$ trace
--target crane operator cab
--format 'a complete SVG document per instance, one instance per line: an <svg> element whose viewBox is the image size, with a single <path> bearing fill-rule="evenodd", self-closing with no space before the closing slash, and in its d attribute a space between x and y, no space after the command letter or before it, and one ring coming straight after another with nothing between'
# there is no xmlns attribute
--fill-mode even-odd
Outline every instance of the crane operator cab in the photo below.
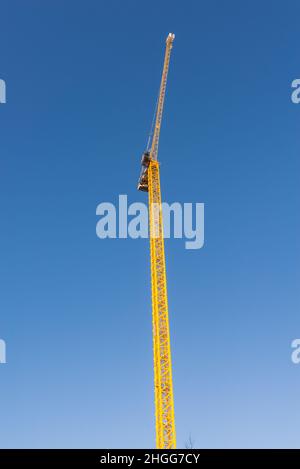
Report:
<svg viewBox="0 0 300 469"><path fill-rule="evenodd" d="M141 191L149 192L148 191L148 168L151 160L150 153L151 152L147 151L143 153L141 163L142 167L137 189Z"/></svg>

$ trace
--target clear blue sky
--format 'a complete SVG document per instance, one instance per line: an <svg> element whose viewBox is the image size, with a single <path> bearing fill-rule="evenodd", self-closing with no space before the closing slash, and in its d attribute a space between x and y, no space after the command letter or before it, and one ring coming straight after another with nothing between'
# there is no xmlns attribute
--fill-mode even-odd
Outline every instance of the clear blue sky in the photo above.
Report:
<svg viewBox="0 0 300 469"><path fill-rule="evenodd" d="M160 150L163 199L169 202L205 202L205 247L197 251L185 251L183 240L167 240L166 245L178 446L182 448L191 433L197 447L299 447L299 417L300 366L292 364L290 342L300 337L299 254L300 225L299 220L299 141L300 106L290 101L292 79L300 78L299 46L299 1L162 1L39 1L3 0L0 4L0 77L7 83L7 105L0 105L1 170L0 174L1 246L0 338L7 340L7 365L0 365L0 447L154 447L154 419L149 256L148 240L101 240L96 237L96 205L103 201L117 202L118 194L128 194L129 202L146 200L145 194L136 191L140 157L146 142L161 73L165 37L170 31L176 34L172 58Z"/></svg>

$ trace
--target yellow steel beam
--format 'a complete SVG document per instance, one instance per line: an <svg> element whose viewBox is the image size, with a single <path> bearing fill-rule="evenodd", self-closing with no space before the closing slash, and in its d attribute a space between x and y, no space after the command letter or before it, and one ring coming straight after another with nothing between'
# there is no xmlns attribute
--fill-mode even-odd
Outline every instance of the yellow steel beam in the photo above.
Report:
<svg viewBox="0 0 300 469"><path fill-rule="evenodd" d="M159 139L170 58L171 50L175 35L170 33L166 40L166 48L157 108L154 132L150 153L150 162L148 170L149 215L150 235L151 271L152 300L154 373L155 399L156 437L156 447L164 449L176 448L176 436L174 410L174 404L171 357L167 289L164 244L159 165L157 160Z"/></svg>
<svg viewBox="0 0 300 469"><path fill-rule="evenodd" d="M156 160L151 160L148 170L150 237L151 265L152 303L153 331L154 377L155 395L156 437L156 447L165 449L176 448L176 437L174 411L174 405L170 340L168 309L167 288L162 215L159 164Z"/></svg>

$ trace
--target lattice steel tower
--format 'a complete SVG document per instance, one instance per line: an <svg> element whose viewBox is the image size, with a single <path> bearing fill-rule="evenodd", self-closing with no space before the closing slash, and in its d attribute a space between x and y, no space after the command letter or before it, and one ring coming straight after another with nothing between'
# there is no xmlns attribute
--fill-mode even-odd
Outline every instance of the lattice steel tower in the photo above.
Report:
<svg viewBox="0 0 300 469"><path fill-rule="evenodd" d="M170 339L168 310L167 287L165 261L161 196L159 166L157 159L160 132L171 50L175 35L170 33L166 40L166 48L161 82L155 115L154 133L150 132L147 149L142 158L142 169L137 189L148 192L149 198L149 217L150 239L151 271L152 303L153 338L154 368L155 406L156 430L156 448L176 448L176 439L172 374Z"/></svg>

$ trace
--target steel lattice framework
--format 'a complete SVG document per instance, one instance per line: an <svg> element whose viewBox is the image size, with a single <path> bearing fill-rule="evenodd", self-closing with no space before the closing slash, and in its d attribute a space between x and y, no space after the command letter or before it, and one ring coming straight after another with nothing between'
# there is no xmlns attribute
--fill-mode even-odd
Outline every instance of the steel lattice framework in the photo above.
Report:
<svg viewBox="0 0 300 469"><path fill-rule="evenodd" d="M156 430L156 444L157 448L176 448L176 442L172 372L169 325L166 275L164 245L162 212L161 199L159 165L157 161L151 161L148 169L149 197L150 241L151 263L152 305L153 327L154 378L155 394Z"/></svg>
<svg viewBox="0 0 300 469"><path fill-rule="evenodd" d="M142 170L138 186L138 190L148 191L149 197L149 217L150 239L151 269L152 303L153 340L154 366L155 406L156 428L156 448L169 449L176 447L176 434L175 429L174 406L170 341L166 274L161 197L159 165L157 158L160 132L171 50L175 35L170 33L167 38L164 63L155 117L155 126L152 141L150 132L151 148L144 153L142 159Z"/></svg>

